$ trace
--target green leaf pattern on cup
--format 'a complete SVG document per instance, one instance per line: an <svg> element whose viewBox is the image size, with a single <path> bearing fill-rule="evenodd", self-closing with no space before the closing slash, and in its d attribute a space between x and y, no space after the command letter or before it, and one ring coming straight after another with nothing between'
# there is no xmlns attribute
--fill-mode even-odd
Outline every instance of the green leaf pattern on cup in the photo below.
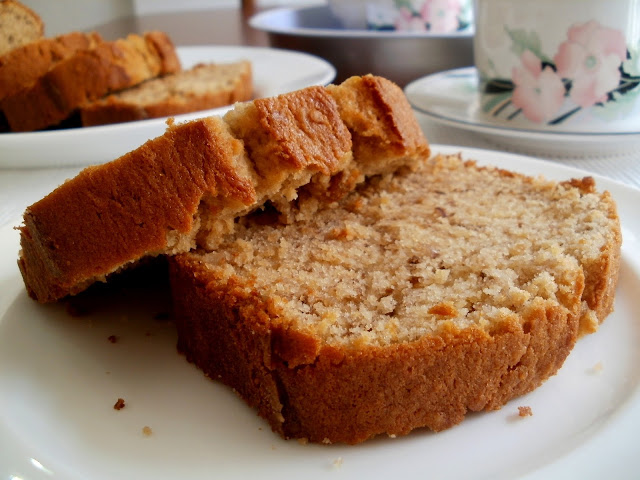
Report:
<svg viewBox="0 0 640 480"><path fill-rule="evenodd" d="M511 120L522 115L529 121L540 124L555 125L561 124L580 111L588 109L594 114L603 118L623 118L626 113L631 111L640 92L640 46L627 47L623 33L603 26L596 21L570 26L566 39L551 58L543 51L539 33L505 27L506 32L511 41L511 51L520 59L520 64L513 67L511 78L492 77L481 72L483 97L482 110L498 118Z"/></svg>

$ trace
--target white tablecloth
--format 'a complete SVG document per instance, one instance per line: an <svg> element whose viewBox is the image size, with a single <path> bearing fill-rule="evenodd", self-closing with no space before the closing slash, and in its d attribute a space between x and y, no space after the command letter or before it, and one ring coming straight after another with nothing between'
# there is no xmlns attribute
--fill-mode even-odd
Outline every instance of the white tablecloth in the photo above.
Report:
<svg viewBox="0 0 640 480"><path fill-rule="evenodd" d="M21 216L26 207L41 198L67 179L76 175L84 167L66 167L64 168L34 169L0 169L0 228L8 225L19 226ZM640 189L640 150L627 155L619 155L610 157L554 158L550 160L582 169L589 173L601 175ZM425 116L418 114L418 119L429 141L434 144L481 148L492 150L512 151L516 153L535 154L535 152L524 152L506 148L495 143L491 139L478 134L434 123ZM540 155L535 155L539 158L546 158ZM513 169L517 171L516 164Z"/></svg>

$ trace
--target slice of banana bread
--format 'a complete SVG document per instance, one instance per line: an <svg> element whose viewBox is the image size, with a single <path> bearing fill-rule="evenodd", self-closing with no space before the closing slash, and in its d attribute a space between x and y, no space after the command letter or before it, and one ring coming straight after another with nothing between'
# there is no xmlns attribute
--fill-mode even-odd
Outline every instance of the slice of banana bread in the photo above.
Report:
<svg viewBox="0 0 640 480"><path fill-rule="evenodd" d="M560 368L580 334L592 331L612 310L620 259L621 231L615 205L609 193L597 193L590 177L560 184L474 164L454 156L433 158L411 173L406 168L393 175L374 177L336 204L330 204L306 220L285 224L250 215L241 219L234 235L228 236L215 252L191 252L170 258L170 274L180 350L209 376L233 387L280 435L318 442L358 443L379 434L402 435L422 426L438 432L461 422L468 411L496 410L512 398L535 389Z"/></svg>
<svg viewBox="0 0 640 480"><path fill-rule="evenodd" d="M10 129L15 132L37 130L57 125L67 118L83 105L116 91L131 87L151 78L178 71L182 68L171 40L164 32L147 32L144 36L132 34L125 38L109 42L102 42L94 48L77 51L73 56L59 62L30 87L17 92L4 98L0 105Z"/></svg>
<svg viewBox="0 0 640 480"><path fill-rule="evenodd" d="M361 165L366 160L353 155L352 148L359 144L341 118L337 103L327 88L317 86L273 97L239 104L223 118L211 117L169 127L165 134L110 163L88 168L27 209L21 229L21 250L19 264L29 295L41 302L50 302L81 291L95 281L104 281L108 275L136 262L144 257L188 251L198 245L213 250L224 236L233 232L237 225L237 217L248 214L269 202L275 205L296 204L296 210L308 216L323 203L334 201L364 178ZM411 164L429 155L429 147L412 116L393 117L392 111L411 112L410 106L398 86L387 81L371 84L366 79L345 84L345 89L393 90L401 95L389 95L402 105L391 106L379 101L361 107L381 112L380 122L394 122L398 140L391 153L389 145L382 142L373 154ZM319 186L341 186L328 197ZM388 171L387 163L381 163L378 169Z"/></svg>
<svg viewBox="0 0 640 480"><path fill-rule="evenodd" d="M80 112L82 126L90 126L108 124L169 116L219 107L250 100L253 94L251 64L247 60L224 64L200 64L188 70L147 81L135 87L105 97L82 107Z"/></svg>
<svg viewBox="0 0 640 480"><path fill-rule="evenodd" d="M43 38L19 47L0 57L0 101L4 98L32 85L38 78L44 74L58 62L67 58L79 50L89 49L94 47L103 40L98 33L71 32L54 38Z"/></svg>
<svg viewBox="0 0 640 480"><path fill-rule="evenodd" d="M16 0L2 0L0 3L0 56L4 55L14 49L39 39L44 35L44 23L39 15L32 10Z"/></svg>

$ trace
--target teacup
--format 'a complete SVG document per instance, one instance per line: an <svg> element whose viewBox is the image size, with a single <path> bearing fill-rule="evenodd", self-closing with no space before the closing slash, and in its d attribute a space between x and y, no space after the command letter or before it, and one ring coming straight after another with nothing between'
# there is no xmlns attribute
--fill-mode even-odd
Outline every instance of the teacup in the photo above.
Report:
<svg viewBox="0 0 640 480"><path fill-rule="evenodd" d="M329 5L333 13L341 22L344 27L350 29L364 29L385 31L430 32L437 34L451 33L469 28L473 22L473 9L472 0L329 0Z"/></svg>
<svg viewBox="0 0 640 480"><path fill-rule="evenodd" d="M537 129L556 130L640 131L640 2L633 0L475 0L474 8L475 22L474 54L479 80L479 111L483 118L505 125L520 126Z"/></svg>

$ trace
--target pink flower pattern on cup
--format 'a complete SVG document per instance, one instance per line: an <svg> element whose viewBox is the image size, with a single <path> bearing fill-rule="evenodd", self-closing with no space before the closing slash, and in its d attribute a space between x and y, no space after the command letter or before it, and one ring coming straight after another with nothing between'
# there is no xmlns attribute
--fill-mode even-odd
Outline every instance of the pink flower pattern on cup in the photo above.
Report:
<svg viewBox="0 0 640 480"><path fill-rule="evenodd" d="M454 32L468 28L473 20L470 18L472 5L470 0L394 0L392 6L372 4L368 6L367 15L368 28L374 30L385 30L423 32L427 31L438 34Z"/></svg>
<svg viewBox="0 0 640 480"><path fill-rule="evenodd" d="M626 42L622 33L614 29L602 27L595 20L584 24L572 26L568 32L568 40L560 45L554 60L559 75L572 81L570 97L577 105L587 108L597 103L604 103L607 99L607 93L617 87L620 81L620 65L626 58Z"/></svg>
<svg viewBox="0 0 640 480"><path fill-rule="evenodd" d="M616 103L624 95L640 95L640 77L624 71L624 62L632 56L627 49L625 37L620 31L602 26L599 22L592 20L585 23L571 26L567 33L567 39L560 45L552 60L536 48L536 43L530 46L521 40L518 48L522 52L519 56L520 64L513 68L510 80L492 79L485 82L484 92L507 96L500 102L490 100L485 102L484 109L496 116L506 111L507 105L513 105L518 110L508 114L507 119L511 120L521 113L533 123L559 124L582 109ZM517 32L508 32L512 38L534 38Z"/></svg>
<svg viewBox="0 0 640 480"><path fill-rule="evenodd" d="M426 0L423 4L420 13L423 20L429 26L429 30L435 33L442 33L451 32L457 30L459 25L459 17L461 13L462 7L460 0Z"/></svg>
<svg viewBox="0 0 640 480"><path fill-rule="evenodd" d="M512 100L513 105L521 109L524 115L530 120L537 123L549 121L560 109L564 101L565 87L561 77L549 66L542 67L542 63L538 57L529 50L525 50L521 57L522 66L513 68L512 77L515 87L513 91Z"/></svg>
<svg viewBox="0 0 640 480"><path fill-rule="evenodd" d="M395 30L400 31L426 31L427 27L425 23L422 18L415 15L411 10L406 7L402 7L398 10L398 14L395 20L394 24Z"/></svg>

